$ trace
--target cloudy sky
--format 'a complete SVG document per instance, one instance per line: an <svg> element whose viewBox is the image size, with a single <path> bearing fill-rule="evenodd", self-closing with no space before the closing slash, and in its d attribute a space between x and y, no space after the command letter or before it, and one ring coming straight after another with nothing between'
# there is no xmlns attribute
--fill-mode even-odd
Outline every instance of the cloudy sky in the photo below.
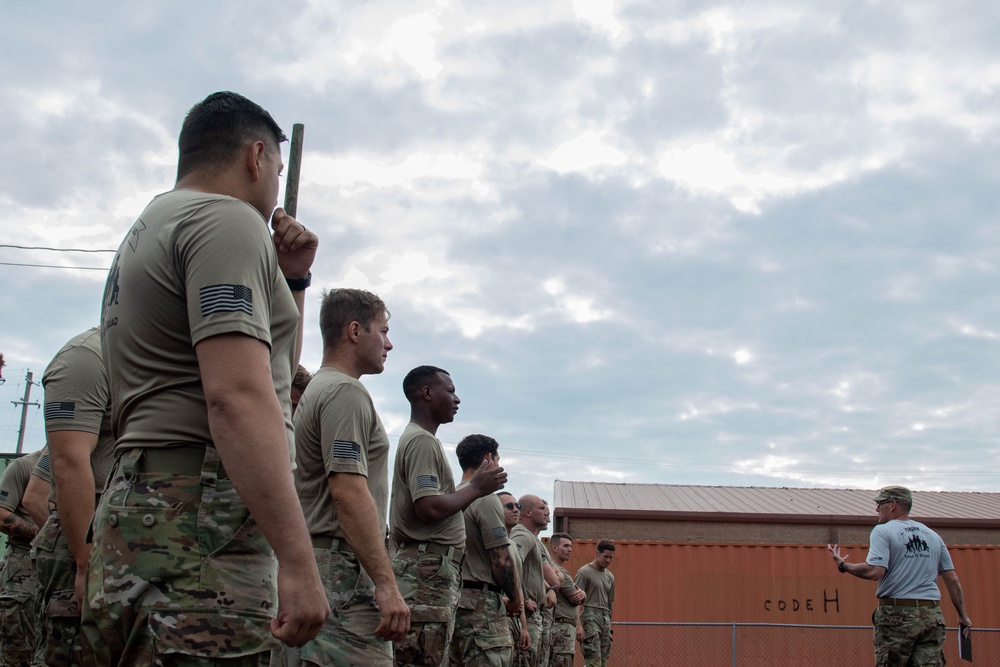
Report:
<svg viewBox="0 0 1000 667"><path fill-rule="evenodd" d="M874 487L901 482L918 489L1000 491L997 282L1000 264L998 11L980 2L686 2L665 0L284 2L245 1L116 3L3 3L0 33L0 222L4 230L0 252L0 348L8 362L0 392L0 451L15 450L26 370L37 378L65 340L97 323L105 271L111 254L18 249L9 246L114 249L150 197L173 186L177 133L187 108L214 90L235 89L265 106L288 132L295 121L306 124L299 218L322 237L313 286L367 287L388 301L393 349L385 374L365 379L394 441L409 418L400 379L414 365L429 363L451 370L463 403L456 422L438 433L449 450L468 432L488 433L500 441L513 492L552 496L553 479L725 485ZM320 364L316 288L310 297L304 364ZM42 446L43 417L34 406L28 409L25 451Z"/></svg>

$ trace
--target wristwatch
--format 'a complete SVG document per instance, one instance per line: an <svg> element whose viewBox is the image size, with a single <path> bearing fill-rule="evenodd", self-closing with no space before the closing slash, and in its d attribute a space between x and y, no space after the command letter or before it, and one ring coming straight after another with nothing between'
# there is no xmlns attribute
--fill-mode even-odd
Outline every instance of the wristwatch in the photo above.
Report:
<svg viewBox="0 0 1000 667"><path fill-rule="evenodd" d="M838 564L838 570L842 573L846 573L846 568L845 561L841 560Z"/></svg>
<svg viewBox="0 0 1000 667"><path fill-rule="evenodd" d="M291 291L303 291L311 285L312 277L311 271L309 271L306 277L298 279L294 278L286 278L286 283Z"/></svg>

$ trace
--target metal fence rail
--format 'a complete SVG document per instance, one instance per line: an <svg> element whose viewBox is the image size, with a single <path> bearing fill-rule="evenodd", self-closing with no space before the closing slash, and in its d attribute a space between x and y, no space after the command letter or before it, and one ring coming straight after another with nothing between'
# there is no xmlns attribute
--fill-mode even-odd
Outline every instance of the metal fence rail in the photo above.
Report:
<svg viewBox="0 0 1000 667"><path fill-rule="evenodd" d="M614 635L609 667L639 666L658 667L764 667L837 667L874 664L871 626L792 625L751 623L613 623ZM975 662L984 665L1000 665L1000 629L973 629L972 639ZM957 628L948 628L944 654L949 665L970 664L958 659ZM584 665L578 647L575 665Z"/></svg>

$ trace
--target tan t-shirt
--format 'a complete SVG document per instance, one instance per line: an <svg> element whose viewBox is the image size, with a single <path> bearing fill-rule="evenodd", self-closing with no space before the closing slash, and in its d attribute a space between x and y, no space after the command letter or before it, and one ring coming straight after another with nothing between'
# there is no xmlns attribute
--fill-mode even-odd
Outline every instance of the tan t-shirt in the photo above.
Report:
<svg viewBox="0 0 1000 667"><path fill-rule="evenodd" d="M299 313L279 267L265 219L248 203L222 195L180 190L162 194L153 199L133 225L119 249L108 277L102 307L103 357L107 359L112 406L112 422L117 449L212 444L207 409L195 347L202 340L219 334L238 333L258 339L270 347L270 369L276 394L284 412L290 459L294 460L290 394Z"/></svg>
<svg viewBox="0 0 1000 667"><path fill-rule="evenodd" d="M543 546L539 541L524 525L519 523L511 531L510 538L517 547L523 564L523 587L528 597L540 605L545 595L546 586L544 580L542 569L543 558L542 554Z"/></svg>
<svg viewBox="0 0 1000 667"><path fill-rule="evenodd" d="M54 357L44 372L42 382L45 393L45 433L61 431L79 431L98 435L97 444L90 457L96 495L100 495L114 461L114 440L111 427L111 407L106 368L103 362L99 328L93 328L76 336L66 343Z"/></svg>
<svg viewBox="0 0 1000 667"><path fill-rule="evenodd" d="M496 495L491 494L473 501L463 512L466 538L465 555L462 570L463 580L500 585L494 578L488 552L493 549L507 546L510 542L506 530L502 503ZM467 486L468 482L459 485L458 489Z"/></svg>
<svg viewBox="0 0 1000 667"><path fill-rule="evenodd" d="M573 578L567 570L560 564L552 563L560 577L560 583L557 589L557 601L554 610L554 619L558 621L575 622L577 618L577 606L573 604L569 601L568 596L574 593L576 588Z"/></svg>
<svg viewBox="0 0 1000 667"><path fill-rule="evenodd" d="M0 478L0 507L9 511L18 518L32 525L35 523L21 503L33 470L43 452L39 451L22 456L10 462ZM7 537L11 543L25 548L30 546L30 540L18 537L14 538Z"/></svg>
<svg viewBox="0 0 1000 667"><path fill-rule="evenodd" d="M391 537L394 544L409 542L433 542L441 545L465 548L465 527L461 511L433 524L424 524L415 513L414 502L424 497L453 493L455 489L453 475L439 440L430 433L416 424L409 423L400 437L395 458L390 510Z"/></svg>
<svg viewBox="0 0 1000 667"><path fill-rule="evenodd" d="M361 382L334 368L321 368L314 376L301 397L294 417L296 452L295 484L311 536L347 537L340 524L327 480L331 473L350 473L364 476L377 509L379 523L384 535L389 493L388 468L389 440L369 394Z"/></svg>
<svg viewBox="0 0 1000 667"><path fill-rule="evenodd" d="M614 597L614 575L607 569L601 571L588 562L578 570L575 580L576 585L586 593L585 607L593 607L612 611Z"/></svg>

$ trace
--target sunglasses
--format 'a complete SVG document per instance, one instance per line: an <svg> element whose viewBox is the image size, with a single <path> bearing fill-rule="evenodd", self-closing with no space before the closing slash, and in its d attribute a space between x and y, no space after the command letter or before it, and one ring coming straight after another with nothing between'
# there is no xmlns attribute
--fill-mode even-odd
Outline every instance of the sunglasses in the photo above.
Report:
<svg viewBox="0 0 1000 667"><path fill-rule="evenodd" d="M880 509L882 505L897 502L893 499L889 499L891 500L876 501L876 509Z"/></svg>
<svg viewBox="0 0 1000 667"><path fill-rule="evenodd" d="M504 507L508 510L513 510L515 509L520 510L522 506L518 503L510 502L504 504Z"/></svg>

